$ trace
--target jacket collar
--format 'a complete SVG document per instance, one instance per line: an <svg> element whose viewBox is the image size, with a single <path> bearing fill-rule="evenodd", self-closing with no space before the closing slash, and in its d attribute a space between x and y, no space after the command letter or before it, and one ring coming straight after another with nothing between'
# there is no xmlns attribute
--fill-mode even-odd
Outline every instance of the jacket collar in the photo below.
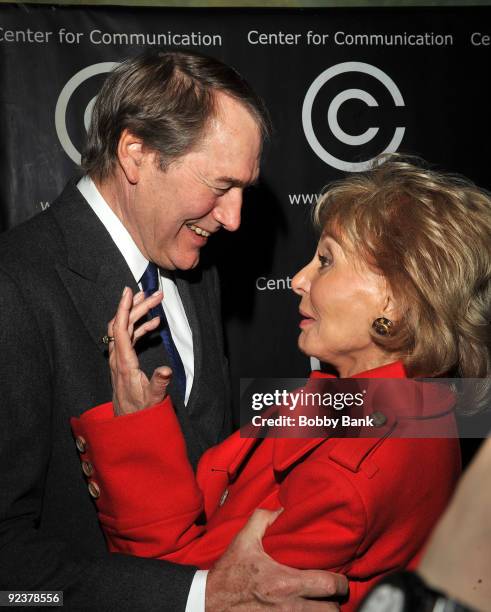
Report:
<svg viewBox="0 0 491 612"><path fill-rule="evenodd" d="M302 458L308 453L312 451L330 438L279 438L275 440L273 452L273 464L275 471L285 471ZM402 362L398 361L385 365L351 376L350 378L370 379L385 378L403 379L406 378L406 373ZM374 445L374 439L370 438L359 438L355 440L355 444L359 447L356 456L357 458L362 450L363 456L368 450L367 446L371 449ZM320 371L313 371L310 376L310 380L329 379L337 379L333 375L324 373ZM391 428L387 428L387 436L390 432ZM378 443L379 439L375 441Z"/></svg>
<svg viewBox="0 0 491 612"><path fill-rule="evenodd" d="M100 340L107 331L107 322L113 317L123 289L125 285L137 291L137 286L127 265L106 229L89 206L76 186L76 181L71 181L50 209L62 234L66 255L65 263L57 265L58 274L70 295L81 318L99 349L104 352L106 348Z"/></svg>
<svg viewBox="0 0 491 612"><path fill-rule="evenodd" d="M392 433L399 419L435 418L443 414L452 413L453 395L445 388L408 379L402 362L397 361L350 377L358 379L394 379L393 390L389 389L390 402L389 410L385 410L386 421L378 430L379 436L375 438L363 437L349 439L349 445L340 443L345 439L340 439L329 454L330 458L354 472L358 471L365 457L388 436ZM331 438L277 438L268 440L273 446L272 455L273 469L280 473L287 470L311 452ZM225 453L224 458L228 456L230 460L227 466L222 467L228 471L229 477L233 478L252 450L262 440L253 438L237 438L242 441L238 445L235 436L240 436L238 431L230 440L230 454ZM335 379L335 376L317 371L313 371L310 376L311 381L322 379ZM417 412L423 398L425 407L424 415ZM405 386L405 392L401 395L400 382ZM384 382L384 398L386 398L386 382ZM369 412L373 412L376 408L371 407Z"/></svg>

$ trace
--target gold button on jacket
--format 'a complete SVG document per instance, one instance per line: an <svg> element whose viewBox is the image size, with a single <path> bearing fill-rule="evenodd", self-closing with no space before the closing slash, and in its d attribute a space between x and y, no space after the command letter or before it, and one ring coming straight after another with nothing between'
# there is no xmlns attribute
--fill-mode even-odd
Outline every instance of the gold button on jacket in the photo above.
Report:
<svg viewBox="0 0 491 612"><path fill-rule="evenodd" d="M86 440L81 436L76 437L76 444L77 450L81 453L85 453L87 446Z"/></svg>
<svg viewBox="0 0 491 612"><path fill-rule="evenodd" d="M100 489L97 483L92 481L88 484L89 495L90 494L92 498L97 499L100 497Z"/></svg>
<svg viewBox="0 0 491 612"><path fill-rule="evenodd" d="M93 473L94 472L93 467L91 463L87 461L83 461L82 464L82 469L85 476L90 477Z"/></svg>

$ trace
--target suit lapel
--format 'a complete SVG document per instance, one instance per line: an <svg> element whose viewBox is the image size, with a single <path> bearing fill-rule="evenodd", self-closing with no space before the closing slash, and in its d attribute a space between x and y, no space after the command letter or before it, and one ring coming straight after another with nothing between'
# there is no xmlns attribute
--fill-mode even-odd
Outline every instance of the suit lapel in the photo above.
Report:
<svg viewBox="0 0 491 612"><path fill-rule="evenodd" d="M69 268L58 265L57 270L62 282L67 290L80 317L92 339L100 351L104 352L108 349L102 342L102 338L107 332L107 323L114 315L114 308L110 308L113 300L111 295L108 295L109 289L113 289L104 284L104 275L100 277L99 282L85 278Z"/></svg>
<svg viewBox="0 0 491 612"><path fill-rule="evenodd" d="M57 271L70 296L79 315L91 337L99 349L104 352L107 348L101 341L102 336L107 333L107 323L114 315L124 286L129 286L134 290L139 290L124 259L105 228L72 182L66 188L57 201L52 205L51 209L63 235L67 254L66 263L57 265Z"/></svg>

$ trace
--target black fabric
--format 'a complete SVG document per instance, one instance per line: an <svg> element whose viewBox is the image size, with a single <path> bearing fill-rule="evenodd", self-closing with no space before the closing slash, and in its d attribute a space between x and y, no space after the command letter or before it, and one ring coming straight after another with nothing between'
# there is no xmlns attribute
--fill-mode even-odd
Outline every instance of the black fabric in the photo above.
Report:
<svg viewBox="0 0 491 612"><path fill-rule="evenodd" d="M126 264L101 223L72 183L48 210L3 235L0 240L0 410L2 425L0 432L0 589L35 589L64 590L66 610L183 611L195 569L163 562L108 554L81 468L69 425L69 418L112 398L106 348L101 341L125 285L138 289ZM204 450L229 433L227 363L223 354L217 281L214 269L179 275L177 283L193 334L195 357L195 382L186 409L179 399L173 397L185 437L191 462L195 464ZM162 363L162 345L154 346L150 337L140 348L140 360L147 375Z"/></svg>

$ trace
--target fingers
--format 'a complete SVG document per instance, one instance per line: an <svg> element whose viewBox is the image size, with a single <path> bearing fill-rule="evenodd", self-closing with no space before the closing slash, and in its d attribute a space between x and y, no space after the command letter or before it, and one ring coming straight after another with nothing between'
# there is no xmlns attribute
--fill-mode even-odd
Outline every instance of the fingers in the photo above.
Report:
<svg viewBox="0 0 491 612"><path fill-rule="evenodd" d="M336 573L320 570L297 570L299 575L298 578L299 582L298 595L302 597L314 597L339 596L346 595L348 591L348 582L345 576Z"/></svg>
<svg viewBox="0 0 491 612"><path fill-rule="evenodd" d="M145 298L145 295L143 291L140 291L136 293L133 298L133 306L135 306L142 302Z"/></svg>
<svg viewBox="0 0 491 612"><path fill-rule="evenodd" d="M156 329L159 325L161 320L159 316L157 316L150 320L146 322L134 330L133 336L132 341L133 339L133 346L136 342L136 341L150 331Z"/></svg>
<svg viewBox="0 0 491 612"><path fill-rule="evenodd" d="M107 330L107 334L109 338L113 338L114 336L114 324L115 318L113 318L108 324ZM114 349L114 342L110 341L108 345L109 356L110 358Z"/></svg>
<svg viewBox="0 0 491 612"><path fill-rule="evenodd" d="M131 333L128 329L129 323L129 315L133 302L133 295L130 287L125 287L124 291L119 303L113 325L113 336L115 341L113 351L116 355L119 369L127 361L129 365L133 360L133 353L131 337Z"/></svg>
<svg viewBox="0 0 491 612"><path fill-rule="evenodd" d="M337 603L331 602L312 601L308 600L304 600L298 607L298 612L313 612L317 611L322 612L339 612L340 607ZM295 612L296 612L297 608L295 608Z"/></svg>
<svg viewBox="0 0 491 612"><path fill-rule="evenodd" d="M170 384L172 376L172 370L167 366L162 366L155 370L150 381L149 390L149 402L152 404L156 404L163 400L166 394L168 385Z"/></svg>
<svg viewBox="0 0 491 612"><path fill-rule="evenodd" d="M337 597L346 595L348 591L348 581L344 575L322 570L305 570L295 569L278 563L269 557L269 563L275 563L274 574L277 579L278 590L272 589L269 584L270 594L274 591L276 599L280 600L285 597L294 597L295 599L308 598L314 598ZM266 553L262 553L266 557Z"/></svg>
<svg viewBox="0 0 491 612"><path fill-rule="evenodd" d="M160 368L155 372L151 384L139 366L138 357L133 347L134 342L148 331L158 326L160 318L155 316L151 321L146 321L134 332L134 321L140 318L162 299L162 292L157 292L149 298L145 298L144 294L140 292L134 296L130 288L126 287L120 300L115 318L108 325L108 335L114 336L114 342L110 342L109 349L109 361L113 391L113 407L116 415L129 414L150 406L162 400L170 380L171 372L169 368Z"/></svg>
<svg viewBox="0 0 491 612"><path fill-rule="evenodd" d="M208 574L206 590L206 610L233 610L255 611L272 609L285 612L304 612L315 611L334 612L339 609L337 601L318 601L318 598L330 598L343 596L347 593L348 587L346 578L340 575L320 570L299 570L280 564L267 555L262 548L261 538L265 531L279 516L282 510L272 511L261 509L255 511L248 522Z"/></svg>
<svg viewBox="0 0 491 612"><path fill-rule="evenodd" d="M262 509L257 509L239 533L231 547L235 547L241 558L249 554L255 555L262 565L263 573L267 567L277 577L281 592L275 592L275 600L280 601L285 597L299 600L299 610L314 610L318 609L329 610L337 610L337 603L330 603L331 608L327 608L327 602L312 602L306 599L300 603L303 598L317 598L347 595L348 589L348 582L345 576L322 570L298 570L279 564L268 556L263 550L262 541L266 530L276 520L284 509L273 511ZM268 587L271 596L271 582ZM317 603L325 607L320 608Z"/></svg>
<svg viewBox="0 0 491 612"><path fill-rule="evenodd" d="M141 292L134 297L139 296L130 313L129 320L130 324L132 325L150 312L150 310L158 305L162 301L163 295L162 291L158 291L146 298L145 297L143 292Z"/></svg>
<svg viewBox="0 0 491 612"><path fill-rule="evenodd" d="M283 605L279 609L290 612L339 612L340 608L339 603L331 602L308 600L297 600L291 603ZM270 608L263 607L259 608L265 610Z"/></svg>
<svg viewBox="0 0 491 612"><path fill-rule="evenodd" d="M115 316L108 324L108 336L116 338L115 333L115 327L117 323L118 335L120 337L126 327L130 341L134 344L136 340L148 332L156 328L159 322L159 317L155 317L150 321L146 322L134 332L133 325L144 316L162 300L163 295L162 291L158 291L146 299L143 291L138 292L131 298L132 292L130 288L125 288ZM114 350L113 343L109 343L109 354ZM125 294L126 290L128 290L129 294Z"/></svg>
<svg viewBox="0 0 491 612"><path fill-rule="evenodd" d="M256 509L246 524L239 533L238 539L240 538L242 544L251 544L255 546L259 546L262 551L262 540L266 530L277 518L283 510L281 507L281 509L274 511L263 509Z"/></svg>

